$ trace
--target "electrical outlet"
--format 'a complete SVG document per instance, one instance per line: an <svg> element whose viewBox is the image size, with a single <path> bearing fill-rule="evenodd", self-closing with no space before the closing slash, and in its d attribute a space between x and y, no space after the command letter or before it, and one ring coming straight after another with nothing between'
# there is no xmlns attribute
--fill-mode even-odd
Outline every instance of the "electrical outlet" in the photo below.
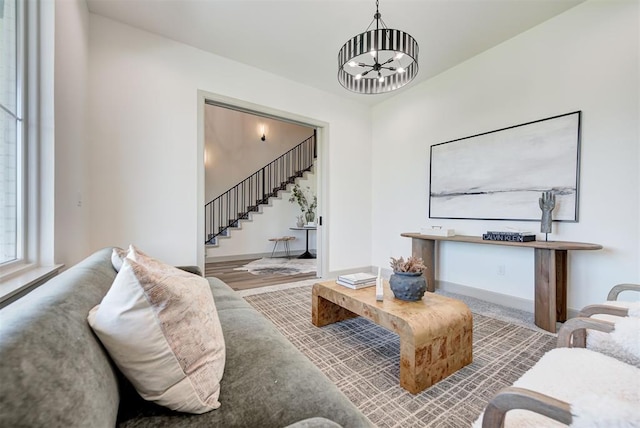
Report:
<svg viewBox="0 0 640 428"><path fill-rule="evenodd" d="M498 265L497 272L498 275L500 276L504 276L506 270L505 265Z"/></svg>

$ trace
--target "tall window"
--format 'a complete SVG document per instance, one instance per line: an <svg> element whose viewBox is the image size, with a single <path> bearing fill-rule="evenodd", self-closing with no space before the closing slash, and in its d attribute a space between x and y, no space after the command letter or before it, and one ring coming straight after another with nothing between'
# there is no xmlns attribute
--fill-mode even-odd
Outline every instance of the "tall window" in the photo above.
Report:
<svg viewBox="0 0 640 428"><path fill-rule="evenodd" d="M20 86L22 80L20 67L22 55L20 43L21 20L18 0L0 0L0 267L22 258L21 206L22 202L21 191L21 153L22 117L20 97L22 93Z"/></svg>

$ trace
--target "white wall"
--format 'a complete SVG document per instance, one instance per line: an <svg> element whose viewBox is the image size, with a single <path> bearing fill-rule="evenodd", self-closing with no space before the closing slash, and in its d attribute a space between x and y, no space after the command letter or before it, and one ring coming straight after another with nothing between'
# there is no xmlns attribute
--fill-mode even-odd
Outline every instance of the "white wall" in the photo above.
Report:
<svg viewBox="0 0 640 428"><path fill-rule="evenodd" d="M87 158L88 154L86 134L87 110L89 15L85 0L65 0L55 2L55 134L55 212L48 214L54 217L54 257L56 263L63 263L68 267L87 256L89 249L89 211L87 206L88 184Z"/></svg>
<svg viewBox="0 0 640 428"><path fill-rule="evenodd" d="M302 142L313 135L314 129L310 127L258 116L218 106L205 105L205 201L209 202ZM266 137L265 141L261 140L263 129Z"/></svg>
<svg viewBox="0 0 640 428"><path fill-rule="evenodd" d="M319 211L326 221L328 236L322 243L331 249L327 264L329 271L370 264L371 219L367 211L371 204L370 110L362 105L122 24L90 13L90 40L89 119L91 207L91 247L137 243L143 250L170 263L180 264L199 263L198 252L202 246L202 237L197 235L199 204L197 171L198 89L288 112L328 123L328 151L323 161L331 168L327 189L322 189ZM358 212L365 212L363 216L353 216Z"/></svg>
<svg viewBox="0 0 640 428"><path fill-rule="evenodd" d="M510 227L539 230L539 223L495 221L428 220L429 147L434 144L572 111L583 110L579 214L579 223L554 223L550 239L599 243L605 247L602 251L569 251L568 307L577 308L604 300L608 289L616 283L639 281L639 165L639 71L638 2L588 1L375 107L373 111L373 263L388 267L388 256L411 255L411 239L399 237L400 232L417 232L423 226L438 224L455 229L458 234L479 235L486 230ZM442 280L530 300L533 296L533 255L531 250L457 243L445 243L440 246L438 277ZM498 265L505 265L505 276L498 276ZM422 60L428 62L428 51L423 53Z"/></svg>

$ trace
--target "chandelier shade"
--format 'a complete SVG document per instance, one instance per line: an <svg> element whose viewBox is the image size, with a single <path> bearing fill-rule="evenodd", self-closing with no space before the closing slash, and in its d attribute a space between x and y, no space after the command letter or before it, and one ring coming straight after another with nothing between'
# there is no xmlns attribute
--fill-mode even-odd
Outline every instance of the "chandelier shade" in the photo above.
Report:
<svg viewBox="0 0 640 428"><path fill-rule="evenodd" d="M345 88L353 92L364 94L377 94L389 92L400 88L414 79L418 72L418 44L412 36L400 30L386 28L377 9L374 18L376 29L366 31L353 37L343 45L338 54L338 81ZM381 23L384 28L379 28Z"/></svg>

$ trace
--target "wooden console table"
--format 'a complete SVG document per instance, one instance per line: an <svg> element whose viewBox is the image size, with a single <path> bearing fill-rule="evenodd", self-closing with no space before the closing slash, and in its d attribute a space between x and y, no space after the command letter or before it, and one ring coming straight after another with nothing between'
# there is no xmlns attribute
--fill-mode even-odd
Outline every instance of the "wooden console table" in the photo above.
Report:
<svg viewBox="0 0 640 428"><path fill-rule="evenodd" d="M562 322L566 321L567 317L566 285L567 281L567 250L597 250L602 249L602 245L589 243L554 241L540 241L524 242L494 241L484 240L480 237L459 235L450 237L427 236L416 233L402 233L401 236L412 238L412 256L421 257L428 269L425 273L428 291L435 292L435 241L448 241L481 244L522 247L534 249L535 263L535 300L534 304L535 324L542 329L555 333L557 321Z"/></svg>

